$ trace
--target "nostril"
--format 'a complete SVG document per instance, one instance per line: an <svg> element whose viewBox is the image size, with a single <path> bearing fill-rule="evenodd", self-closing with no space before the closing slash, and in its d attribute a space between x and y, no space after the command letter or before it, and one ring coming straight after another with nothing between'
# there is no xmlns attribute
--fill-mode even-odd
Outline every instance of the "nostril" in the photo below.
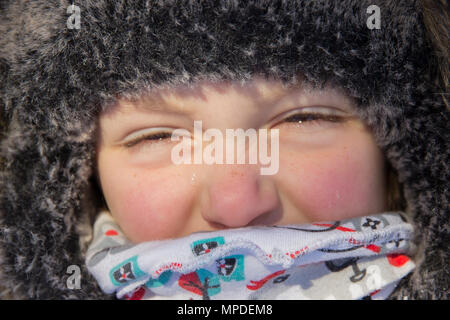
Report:
<svg viewBox="0 0 450 320"><path fill-rule="evenodd" d="M247 224L247 226L271 226L275 225L281 221L283 216L283 212L282 207L278 207L274 210L271 210L264 213L258 216Z"/></svg>

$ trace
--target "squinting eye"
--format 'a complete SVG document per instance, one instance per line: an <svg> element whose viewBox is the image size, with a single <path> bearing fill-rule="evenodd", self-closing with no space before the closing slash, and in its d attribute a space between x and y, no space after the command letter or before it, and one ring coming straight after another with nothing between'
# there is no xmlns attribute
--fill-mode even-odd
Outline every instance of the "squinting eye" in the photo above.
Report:
<svg viewBox="0 0 450 320"><path fill-rule="evenodd" d="M343 112L333 108L321 107L308 107L293 111L292 111L287 114L282 115L275 121L275 125L294 125L296 128L305 129L303 130L310 129L313 127L321 128L330 125L341 123L346 121L349 116Z"/></svg>
<svg viewBox="0 0 450 320"><path fill-rule="evenodd" d="M130 148L143 142L149 142L153 143L160 142L167 139L171 137L174 130L173 128L163 127L157 128L148 128L137 131L127 136L120 144L125 147Z"/></svg>
<svg viewBox="0 0 450 320"><path fill-rule="evenodd" d="M141 137L129 142L125 143L125 146L129 148L136 145L141 142L146 141L160 141L165 139L170 138L171 134L167 132L160 132L162 133L153 134L146 136Z"/></svg>
<svg viewBox="0 0 450 320"><path fill-rule="evenodd" d="M327 115L310 113L306 114L301 113L290 116L282 121L284 122L293 122L301 124L304 123L323 120L323 121L336 122L340 122L344 121L343 117L332 115Z"/></svg>

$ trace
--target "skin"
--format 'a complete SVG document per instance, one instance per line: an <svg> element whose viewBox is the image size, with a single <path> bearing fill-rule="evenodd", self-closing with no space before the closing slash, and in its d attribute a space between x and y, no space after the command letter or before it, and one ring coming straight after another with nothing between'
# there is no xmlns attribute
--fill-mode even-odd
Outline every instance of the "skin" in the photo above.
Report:
<svg viewBox="0 0 450 320"><path fill-rule="evenodd" d="M117 105L100 115L97 151L97 169L102 190L110 212L130 240L136 243L160 239L178 238L196 232L260 225L284 225L337 220L379 213L386 209L386 185L384 159L370 131L354 113L352 101L337 90L310 91L303 87L283 88L280 82L257 78L244 86L224 82L217 84L199 82L194 88L160 89L142 96L138 101L120 100ZM225 129L271 128L279 130L279 171L273 175L260 175L260 164L174 164L170 157L172 148L178 143L169 139L153 140L142 140L132 146L123 143L132 134L147 128L181 128L193 132L193 120L202 120L203 129L216 128L225 133ZM331 111L339 115L341 121L319 120L296 122L285 122L286 116L301 112L327 113Z"/></svg>

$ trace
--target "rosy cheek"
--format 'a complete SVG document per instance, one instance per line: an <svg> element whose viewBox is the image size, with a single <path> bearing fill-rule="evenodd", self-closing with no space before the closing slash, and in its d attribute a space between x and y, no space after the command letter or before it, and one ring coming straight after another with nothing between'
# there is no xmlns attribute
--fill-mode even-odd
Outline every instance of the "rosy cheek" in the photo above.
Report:
<svg viewBox="0 0 450 320"><path fill-rule="evenodd" d="M291 166L291 171L299 173L289 178L289 185L290 193L297 209L311 221L328 221L344 219L370 214L382 209L381 198L381 184L379 178L382 174L381 167L373 165L373 154L348 153L344 151L334 152L318 154L308 159L303 158L301 162L296 162L295 167Z"/></svg>
<svg viewBox="0 0 450 320"><path fill-rule="evenodd" d="M129 239L134 242L140 242L158 239L175 237L183 228L189 212L192 196L189 194L191 189L179 177L162 170L162 172L154 173L148 173L138 172L135 177L128 179L124 179L122 174L121 185L116 189L114 202L113 215Z"/></svg>
<svg viewBox="0 0 450 320"><path fill-rule="evenodd" d="M302 188L302 194L298 194L299 201L311 220L316 221L320 221L333 220L354 217L363 214L366 209L367 198L369 195L358 171L358 167L348 162L343 163L326 166L322 166L320 170L311 170L311 175L304 176L304 181L308 187Z"/></svg>

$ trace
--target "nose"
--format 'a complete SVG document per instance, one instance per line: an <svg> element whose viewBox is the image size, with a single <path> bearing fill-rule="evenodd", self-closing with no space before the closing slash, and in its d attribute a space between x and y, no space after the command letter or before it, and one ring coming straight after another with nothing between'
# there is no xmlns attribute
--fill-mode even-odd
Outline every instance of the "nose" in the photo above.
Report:
<svg viewBox="0 0 450 320"><path fill-rule="evenodd" d="M217 166L212 170L206 192L206 200L202 208L202 214L205 220L231 228L242 227L252 225L270 225L275 223L279 219L280 211L280 206L279 199L275 185L270 177L259 175L259 166L243 165L224 165Z"/></svg>

